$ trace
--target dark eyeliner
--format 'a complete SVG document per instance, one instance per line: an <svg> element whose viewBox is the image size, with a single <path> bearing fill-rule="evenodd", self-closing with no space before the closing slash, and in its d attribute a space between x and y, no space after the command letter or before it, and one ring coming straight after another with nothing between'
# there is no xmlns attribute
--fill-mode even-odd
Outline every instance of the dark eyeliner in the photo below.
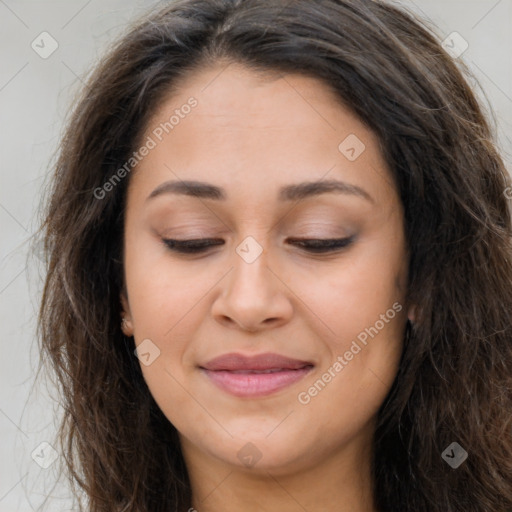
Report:
<svg viewBox="0 0 512 512"><path fill-rule="evenodd" d="M303 248L307 251L313 253L322 253L333 252L348 247L354 240L356 236L351 236L346 238L334 239L311 239L291 238L287 240L292 242L296 245Z"/></svg>
<svg viewBox="0 0 512 512"><path fill-rule="evenodd" d="M354 241L355 236L338 239L317 239L295 238L290 238L287 240L300 247L306 251L312 253L324 253L333 252L348 247ZM225 243L222 239L205 238L203 239L191 239L187 240L163 239L164 244L172 251L185 254L191 254L204 252L211 247Z"/></svg>
<svg viewBox="0 0 512 512"><path fill-rule="evenodd" d="M201 252L203 252L210 247L223 244L225 242L220 239L206 238L201 239L178 240L174 239L163 239L164 244L171 250L181 253L190 254Z"/></svg>

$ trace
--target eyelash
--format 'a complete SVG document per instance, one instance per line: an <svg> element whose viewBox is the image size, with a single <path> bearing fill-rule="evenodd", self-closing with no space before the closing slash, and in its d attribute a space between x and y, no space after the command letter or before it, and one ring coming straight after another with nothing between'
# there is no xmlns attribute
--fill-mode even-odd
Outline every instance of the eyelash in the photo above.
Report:
<svg viewBox="0 0 512 512"><path fill-rule="evenodd" d="M290 239L300 246L306 251L315 254L329 253L346 248L351 245L355 237L351 236L346 238L336 239L304 239L294 238ZM206 238L204 239L176 240L177 239L163 239L164 244L172 251L183 254L195 254L203 252L213 246L222 244L224 240L218 239Z"/></svg>

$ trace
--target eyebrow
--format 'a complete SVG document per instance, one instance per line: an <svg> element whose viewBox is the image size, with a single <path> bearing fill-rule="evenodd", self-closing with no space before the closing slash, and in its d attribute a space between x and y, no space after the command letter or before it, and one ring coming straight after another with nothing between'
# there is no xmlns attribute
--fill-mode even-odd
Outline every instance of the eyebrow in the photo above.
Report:
<svg viewBox="0 0 512 512"><path fill-rule="evenodd" d="M289 201L298 200L333 192L357 196L363 198L372 203L375 203L373 199L365 190L358 186L337 180L320 180L283 186L279 191L278 198L282 201ZM146 201L165 194L170 194L183 195L206 199L221 200L223 201L227 199L226 191L222 188L208 183L190 180L186 181L180 180L178 181L166 181L153 190L146 200Z"/></svg>

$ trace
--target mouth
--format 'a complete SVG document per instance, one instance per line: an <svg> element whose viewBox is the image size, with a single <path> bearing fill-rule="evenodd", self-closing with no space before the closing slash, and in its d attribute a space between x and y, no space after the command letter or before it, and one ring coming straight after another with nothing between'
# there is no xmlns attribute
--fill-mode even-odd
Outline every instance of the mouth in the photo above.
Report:
<svg viewBox="0 0 512 512"><path fill-rule="evenodd" d="M311 362L288 358L278 354L268 353L251 356L244 356L240 354L230 353L216 358L201 366L201 371L218 387L224 391L239 397L256 397L270 395L295 383L300 380L312 370L315 365Z"/></svg>

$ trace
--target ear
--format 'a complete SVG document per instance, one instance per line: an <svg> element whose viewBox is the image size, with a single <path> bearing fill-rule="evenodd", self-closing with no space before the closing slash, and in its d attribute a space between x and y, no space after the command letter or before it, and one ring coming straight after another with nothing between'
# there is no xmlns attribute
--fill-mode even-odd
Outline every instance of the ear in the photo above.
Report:
<svg viewBox="0 0 512 512"><path fill-rule="evenodd" d="M120 320L121 324L121 328L124 334L129 337L133 336L134 331L133 326L130 308L128 302L125 291L122 291L120 297L122 308L122 316Z"/></svg>
<svg viewBox="0 0 512 512"><path fill-rule="evenodd" d="M415 323L417 316L417 307L416 305L412 305L408 308L408 312L407 314L409 321L413 324Z"/></svg>

